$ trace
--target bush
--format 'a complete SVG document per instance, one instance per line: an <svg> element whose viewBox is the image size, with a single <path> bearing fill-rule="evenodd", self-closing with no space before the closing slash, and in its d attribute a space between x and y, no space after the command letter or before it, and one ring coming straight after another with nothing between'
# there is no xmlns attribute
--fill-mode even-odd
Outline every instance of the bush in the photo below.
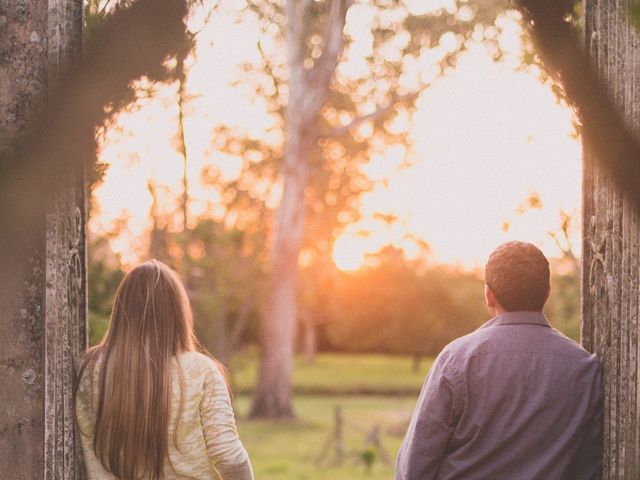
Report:
<svg viewBox="0 0 640 480"><path fill-rule="evenodd" d="M450 341L473 330L487 320L489 316L484 305L483 282L478 275L440 267L427 267L420 262L406 260L401 251L389 247L381 252L377 264L353 273L341 273L330 305L329 322L327 330L331 342L342 350L402 354L408 354L418 358L429 355L435 355Z"/></svg>

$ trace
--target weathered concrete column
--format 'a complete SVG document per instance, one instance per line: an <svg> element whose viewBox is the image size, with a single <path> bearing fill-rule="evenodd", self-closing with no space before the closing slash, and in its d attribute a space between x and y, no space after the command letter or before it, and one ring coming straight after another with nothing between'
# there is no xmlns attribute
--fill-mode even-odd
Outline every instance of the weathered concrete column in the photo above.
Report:
<svg viewBox="0 0 640 480"><path fill-rule="evenodd" d="M583 192L583 294L582 303L583 343L588 349L597 353L603 361L605 400L604 463L603 480L637 480L640 476L640 385L638 381L639 358L640 260L640 217L638 211L614 183L610 175L601 169L589 146L585 144ZM585 0L585 25L586 45L594 66L605 81L615 102L636 135L640 135L640 38L628 19L627 10L629 2L624 0Z"/></svg>
<svg viewBox="0 0 640 480"><path fill-rule="evenodd" d="M30 253L19 261L29 265L25 279L15 275L13 269L0 267L0 465L0 477L10 479L80 479L80 467L77 461L72 402L73 367L80 351L85 348L87 335L86 316L85 186L83 172L76 172L66 185L51 185L50 200L47 213L42 215L29 238L22 238ZM7 151L14 139L25 135L34 117L46 107L48 93L52 91L69 61L79 52L82 26L82 0L11 0L0 2L0 149ZM12 225L1 225L2 229L11 229Z"/></svg>

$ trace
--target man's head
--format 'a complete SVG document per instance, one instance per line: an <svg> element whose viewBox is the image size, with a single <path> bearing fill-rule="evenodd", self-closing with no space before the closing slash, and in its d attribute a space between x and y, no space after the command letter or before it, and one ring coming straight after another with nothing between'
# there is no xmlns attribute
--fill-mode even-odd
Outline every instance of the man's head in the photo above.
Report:
<svg viewBox="0 0 640 480"><path fill-rule="evenodd" d="M513 311L541 311L548 297L550 289L550 275L549 264L543 253L536 246L525 242L513 241L502 244L494 250L490 256L485 268L485 294L488 308L492 314Z"/></svg>

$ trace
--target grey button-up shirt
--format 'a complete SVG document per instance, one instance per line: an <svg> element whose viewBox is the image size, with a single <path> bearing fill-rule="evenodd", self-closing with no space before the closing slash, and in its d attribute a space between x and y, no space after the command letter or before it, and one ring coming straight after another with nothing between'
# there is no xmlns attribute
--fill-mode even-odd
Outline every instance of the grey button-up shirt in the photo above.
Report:
<svg viewBox="0 0 640 480"><path fill-rule="evenodd" d="M509 312L493 318L473 333L455 340L444 349L434 363L424 385L397 460L396 480L534 480L586 480L599 478L601 465L602 423L602 398L601 369L599 359L551 327L541 312Z"/></svg>

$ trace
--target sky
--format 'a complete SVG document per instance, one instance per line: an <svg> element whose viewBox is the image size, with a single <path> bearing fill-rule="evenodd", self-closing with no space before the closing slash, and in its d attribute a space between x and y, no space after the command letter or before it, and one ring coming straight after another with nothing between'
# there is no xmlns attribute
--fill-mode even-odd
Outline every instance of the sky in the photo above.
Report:
<svg viewBox="0 0 640 480"><path fill-rule="evenodd" d="M454 264L468 269L481 266L495 245L514 238L538 244L548 256L561 254L548 232L559 229L561 209L573 215L572 245L579 252L579 219L581 176L581 146L574 134L571 111L557 101L548 85L542 84L536 71L518 69L519 28L515 21L504 20L504 46L513 54L496 64L483 45L474 45L460 57L457 67L440 78L434 78L431 86L419 98L411 132L413 146L408 167L402 153L393 147L379 157L372 158L364 170L376 184L373 190L363 195L360 205L363 220L349 226L336 242L334 258L339 267L353 270L361 265L367 252L371 253L390 242L405 249L409 257L422 254L413 238L417 237L429 243L428 255L432 262ZM110 164L105 180L94 192L95 208L89 229L97 233L111 232L124 217L126 227L110 244L127 265L144 258L151 200L146 181L151 177L160 191L180 193L182 162L174 147L177 124L176 86L160 87L156 96L141 103L134 111L120 115L116 124L105 133L99 159ZM259 137L269 125L263 106L246 85L234 85L242 61L257 59L256 42L260 31L249 21L233 22L223 14L215 15L198 36L197 56L190 66L186 126L193 214L220 214L215 191L197 181L202 168L213 164L229 177L236 175L241 162L211 149L213 127L221 124L240 127ZM519 208L531 194L540 197L542 208L522 212ZM377 220L377 213L392 215L398 219L393 225ZM168 211L176 207L174 198L161 207ZM418 65L417 69L431 70L433 65ZM277 188L271 204L277 205Z"/></svg>
<svg viewBox="0 0 640 480"><path fill-rule="evenodd" d="M518 239L536 243L547 255L557 256L561 253L548 233L559 229L561 209L573 215L572 246L579 253L579 215L581 184L581 144L573 135L572 112L559 104L548 86L542 85L535 74L515 71L511 66L494 63L480 46L462 58L454 72L441 79L421 97L413 131L416 159L412 167L394 172L387 182L363 198L364 223L370 223L375 211L387 211L399 217L398 225L390 229L386 238L358 238L357 233L364 225L353 225L338 247L356 254L366 243L369 250L375 250L380 241L391 239L411 251L411 242L403 239L407 230L430 243L433 257L439 262L458 264L470 268L482 265L494 247L505 241ZM518 209L532 193L539 196L543 208L520 213ZM362 261L352 257L353 267ZM505 232L504 223L511 225Z"/></svg>

